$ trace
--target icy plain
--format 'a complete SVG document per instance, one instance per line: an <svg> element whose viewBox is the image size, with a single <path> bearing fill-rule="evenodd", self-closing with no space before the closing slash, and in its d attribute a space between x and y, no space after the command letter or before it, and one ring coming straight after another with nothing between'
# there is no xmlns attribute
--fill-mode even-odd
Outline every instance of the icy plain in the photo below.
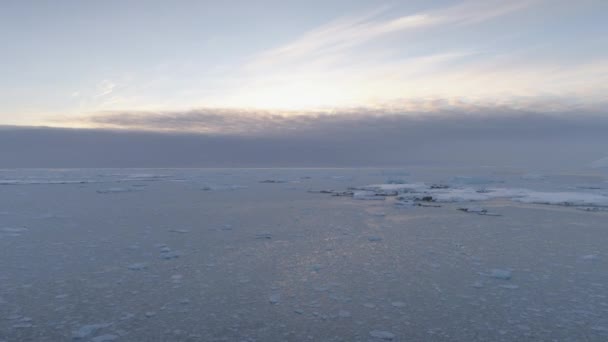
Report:
<svg viewBox="0 0 608 342"><path fill-rule="evenodd" d="M414 167L406 169L164 169L0 170L0 341L519 341L608 341L608 174L598 169L575 173L544 172L490 167L481 169Z"/></svg>

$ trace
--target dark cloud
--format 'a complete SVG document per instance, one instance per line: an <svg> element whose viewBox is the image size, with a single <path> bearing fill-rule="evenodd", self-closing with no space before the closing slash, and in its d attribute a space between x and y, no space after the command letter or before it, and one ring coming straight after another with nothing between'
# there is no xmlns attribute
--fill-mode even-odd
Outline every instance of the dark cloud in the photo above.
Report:
<svg viewBox="0 0 608 342"><path fill-rule="evenodd" d="M105 129L88 130L80 129L28 128L6 127L0 130L0 167L219 167L402 166L419 163L432 164L513 165L544 168L584 166L608 153L608 116L599 114L563 113L542 114L495 108L491 111L478 110L470 112L452 111L422 115L407 113L384 114L371 111L344 113L337 115L280 115L268 112L247 112L202 110L179 113L110 113L91 117L89 121L115 130Z"/></svg>

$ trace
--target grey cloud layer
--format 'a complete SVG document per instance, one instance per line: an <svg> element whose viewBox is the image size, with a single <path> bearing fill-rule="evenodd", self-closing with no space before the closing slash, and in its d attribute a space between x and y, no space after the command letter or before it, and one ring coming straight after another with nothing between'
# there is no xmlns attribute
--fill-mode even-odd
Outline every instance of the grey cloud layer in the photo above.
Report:
<svg viewBox="0 0 608 342"><path fill-rule="evenodd" d="M608 118L604 115L568 113L549 115L495 109L492 115L480 113L473 114L454 111L426 116L372 113L345 115L303 115L292 117L266 113L222 113L206 110L181 113L127 113L97 116L90 120L121 130L102 130L3 127L0 131L0 168L5 167L230 167L401 166L417 163L486 165L491 164L527 166L538 168L571 167L584 166L608 154ZM156 130L164 129L165 132L139 131L134 128ZM178 133L185 128L193 129L198 132Z"/></svg>

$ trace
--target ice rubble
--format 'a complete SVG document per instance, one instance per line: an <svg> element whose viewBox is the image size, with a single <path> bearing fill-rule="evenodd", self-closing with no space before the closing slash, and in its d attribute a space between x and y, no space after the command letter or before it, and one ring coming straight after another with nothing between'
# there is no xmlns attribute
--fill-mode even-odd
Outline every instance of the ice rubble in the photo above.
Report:
<svg viewBox="0 0 608 342"><path fill-rule="evenodd" d="M398 205L419 205L430 202L442 203L475 202L497 199L504 199L524 203L583 207L600 208L608 208L608 195L595 192L577 192L571 191L563 192L547 192L518 188L478 188L463 186L454 186L419 183L397 184L373 184L365 186L351 188L345 192L329 190L315 191L321 193L327 193L336 196L350 196L354 199L361 200L383 200L389 197L395 197Z"/></svg>

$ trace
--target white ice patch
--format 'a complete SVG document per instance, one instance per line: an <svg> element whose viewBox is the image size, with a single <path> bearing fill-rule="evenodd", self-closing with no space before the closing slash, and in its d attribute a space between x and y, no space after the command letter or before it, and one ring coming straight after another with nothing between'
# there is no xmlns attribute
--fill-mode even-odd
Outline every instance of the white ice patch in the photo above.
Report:
<svg viewBox="0 0 608 342"><path fill-rule="evenodd" d="M394 191L399 194L398 199L408 201L424 199L430 197L432 202L447 202L447 203L484 201L501 198L524 203L572 206L601 207L608 207L608 196L603 194L588 192L543 192L526 189L510 188L495 188L477 189L470 187L443 187L439 188L420 183L414 183L410 184L375 184L357 188L362 190L354 191L353 198L358 199L382 199L387 196L387 192Z"/></svg>

